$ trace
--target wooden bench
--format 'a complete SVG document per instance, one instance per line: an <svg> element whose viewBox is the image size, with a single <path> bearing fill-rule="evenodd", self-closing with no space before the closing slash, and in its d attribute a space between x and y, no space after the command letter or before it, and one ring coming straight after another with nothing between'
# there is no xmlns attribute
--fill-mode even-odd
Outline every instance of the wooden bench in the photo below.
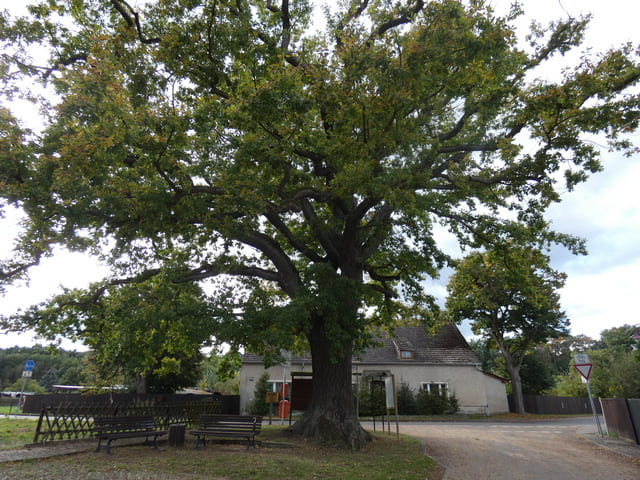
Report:
<svg viewBox="0 0 640 480"><path fill-rule="evenodd" d="M167 430L160 430L156 429L153 416L110 416L108 417L98 417L94 418L94 429L95 435L98 440L98 445L95 452L99 452L101 448L103 439L107 441L105 448L107 454L111 454L110 444L113 440L129 438L145 437L145 444L151 444L157 449L157 438L162 435L166 434ZM153 437L152 443L148 440Z"/></svg>
<svg viewBox="0 0 640 480"><path fill-rule="evenodd" d="M251 445L255 447L255 436L260 433L262 422L262 416L246 415L232 415L204 414L200 416L200 422L198 428L189 431L188 433L197 437L196 442L196 448L204 447L206 444L207 437L238 438L242 438L247 440L247 451Z"/></svg>

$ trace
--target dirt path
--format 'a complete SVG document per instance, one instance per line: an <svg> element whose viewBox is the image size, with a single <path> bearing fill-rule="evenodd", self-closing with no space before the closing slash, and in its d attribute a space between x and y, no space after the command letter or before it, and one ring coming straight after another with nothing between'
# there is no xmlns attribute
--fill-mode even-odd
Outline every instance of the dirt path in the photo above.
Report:
<svg viewBox="0 0 640 480"><path fill-rule="evenodd" d="M636 461L610 452L580 438L576 433L576 426L548 424L442 424L432 423L428 424L402 424L399 432L423 439L427 453L447 469L444 480L480 480L499 479L520 480L529 479L552 480L640 480L640 466Z"/></svg>

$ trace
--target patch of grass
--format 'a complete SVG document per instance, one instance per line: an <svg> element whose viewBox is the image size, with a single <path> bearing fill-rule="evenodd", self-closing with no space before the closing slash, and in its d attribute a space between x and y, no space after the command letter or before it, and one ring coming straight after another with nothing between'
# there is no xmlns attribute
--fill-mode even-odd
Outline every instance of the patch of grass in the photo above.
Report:
<svg viewBox="0 0 640 480"><path fill-rule="evenodd" d="M419 440L403 436L399 439L385 434L373 434L374 441L360 452L354 452L320 447L313 443L288 436L283 428L272 427L259 436L264 446L246 451L244 445L230 445L211 443L204 449L194 450L192 441L182 448L172 448L164 443L158 450L140 445L113 448L113 456L89 452L61 457L3 465L3 473L7 478L18 479L60 478L69 479L94 479L102 478L188 480L202 478L222 480L274 480L289 479L358 480L403 480L422 479L439 480L442 476L442 469L424 454Z"/></svg>
<svg viewBox="0 0 640 480"><path fill-rule="evenodd" d="M17 414L21 413L18 407L17 403L14 405L0 405L0 414L6 414L4 415L11 414Z"/></svg>
<svg viewBox="0 0 640 480"><path fill-rule="evenodd" d="M21 418L17 419L9 418L0 418L0 450L12 449L19 448L33 441L33 439L37 424L37 419L31 418Z"/></svg>

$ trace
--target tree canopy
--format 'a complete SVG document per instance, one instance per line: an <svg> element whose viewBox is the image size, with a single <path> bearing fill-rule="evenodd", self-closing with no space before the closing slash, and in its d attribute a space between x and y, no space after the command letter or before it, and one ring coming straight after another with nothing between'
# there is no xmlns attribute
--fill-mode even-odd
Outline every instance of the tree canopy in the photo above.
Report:
<svg viewBox="0 0 640 480"><path fill-rule="evenodd" d="M569 322L560 308L558 290L564 285L565 275L555 271L549 267L547 256L533 248L510 244L500 248L483 252L473 252L458 263L448 285L447 309L452 318L458 321L465 319L470 320L474 333L482 335L499 349L510 377L516 413L524 413L521 371L528 353L537 345L566 333ZM540 387L545 388L551 387L551 378L549 373L549 383Z"/></svg>
<svg viewBox="0 0 640 480"><path fill-rule="evenodd" d="M143 284L159 274L175 284L207 282L208 303L215 321L210 334L273 359L282 348L310 349L313 359L314 391L311 409L298 425L300 432L324 442L339 439L357 449L366 439L351 404L351 357L367 340L369 327L425 315L436 306L420 281L439 272L449 259L436 242L435 227L451 230L463 245L478 247L511 238L540 243L557 242L580 251L581 241L548 229L543 211L566 190L601 168L598 149L587 135L602 135L614 150L633 151L624 135L638 127L638 97L625 91L638 82L640 68L632 45L584 58L555 82L539 79L536 72L552 58L579 46L589 18L568 18L532 30L528 46L519 46L511 23L522 12L516 4L506 18L497 16L483 0L344 1L326 15L325 27L312 25L312 7L307 0L155 0L135 7L123 0L45 0L31 5L25 18L0 17L3 94L33 98L47 118L42 134L32 132L4 108L0 117L0 195L5 205L19 205L28 217L12 258L1 259L0 280L14 282L57 245L99 253L112 266L113 275L74 298L52 299L44 317L39 307L7 321L10 328L34 327L59 333L59 321L81 333L92 328L93 317L76 313L69 305L108 305L117 290ZM52 101L29 87L39 81L56 92ZM46 50L46 59L32 57L33 46Z"/></svg>

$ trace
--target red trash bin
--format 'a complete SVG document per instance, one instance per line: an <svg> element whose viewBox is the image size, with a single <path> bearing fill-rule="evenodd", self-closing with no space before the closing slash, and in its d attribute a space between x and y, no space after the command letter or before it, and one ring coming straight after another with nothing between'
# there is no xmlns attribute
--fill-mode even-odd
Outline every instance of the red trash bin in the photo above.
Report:
<svg viewBox="0 0 640 480"><path fill-rule="evenodd" d="M289 401L287 400L281 400L279 403L279 418L282 419L288 418L289 414Z"/></svg>

